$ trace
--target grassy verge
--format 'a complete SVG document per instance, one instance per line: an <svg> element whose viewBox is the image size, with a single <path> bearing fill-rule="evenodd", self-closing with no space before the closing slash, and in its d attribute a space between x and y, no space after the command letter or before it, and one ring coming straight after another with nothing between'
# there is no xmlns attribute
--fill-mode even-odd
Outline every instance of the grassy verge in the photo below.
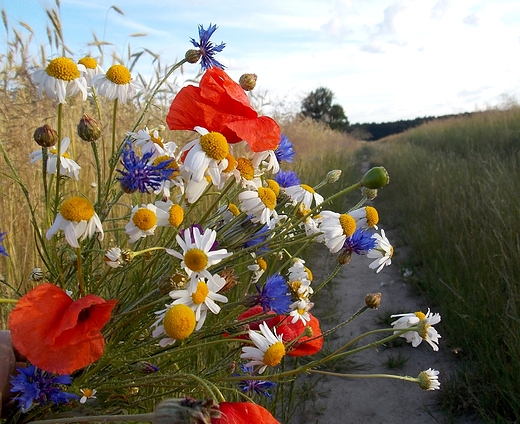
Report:
<svg viewBox="0 0 520 424"><path fill-rule="evenodd" d="M504 111L490 111L468 118L460 118L428 124L403 134L373 144L376 161L387 168L392 181L378 205L381 212L398 232L399 242L412 248L406 267L412 270L416 284L441 306L443 313L442 332L452 348L457 349L464 360L464 372L447 383L445 403L454 411L474 410L488 422L514 422L520 418L520 400L518 396L518 377L520 373L520 268L519 193L520 187L520 108L515 107Z"/></svg>

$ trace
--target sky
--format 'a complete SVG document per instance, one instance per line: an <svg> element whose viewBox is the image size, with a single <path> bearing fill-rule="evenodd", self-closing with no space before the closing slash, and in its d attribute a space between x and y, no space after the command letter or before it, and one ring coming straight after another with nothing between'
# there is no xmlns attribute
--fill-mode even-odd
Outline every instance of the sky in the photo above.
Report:
<svg viewBox="0 0 520 424"><path fill-rule="evenodd" d="M216 24L218 28L211 40L216 43L225 42L227 47L217 57L235 81L244 73L258 74L256 92L265 96L268 105L262 109L299 110L302 99L316 88L325 87L334 92L334 102L342 106L350 123L384 122L428 116L437 116L482 110L520 99L520 1L455 0L178 0L0 0L0 5L6 14L10 32L0 34L0 41L4 47L14 28L25 38L30 34L19 22L27 24L34 33L32 40L36 46L48 45L46 9L53 9L59 1L65 43L78 59L97 50L87 44L96 38L112 43L104 49L114 51L125 60L129 45L133 53L145 49L159 56L162 64L174 64L191 47L190 38L198 39L198 25ZM189 65L183 74L176 74L175 82L181 86L201 69L198 65ZM139 61L138 73L153 73L153 57L145 52ZM49 50L48 57L59 54ZM105 70L113 63L104 63Z"/></svg>

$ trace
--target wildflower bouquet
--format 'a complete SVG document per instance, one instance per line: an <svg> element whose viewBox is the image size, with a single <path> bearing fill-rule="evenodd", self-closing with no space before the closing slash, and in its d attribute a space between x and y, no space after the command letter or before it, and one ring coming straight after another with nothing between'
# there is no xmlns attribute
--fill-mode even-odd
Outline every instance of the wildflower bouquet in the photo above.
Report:
<svg viewBox="0 0 520 424"><path fill-rule="evenodd" d="M361 180L324 199L318 189L337 182L341 171L331 170L315 188L301 182L297 173L280 169L294 158L293 146L273 119L256 113L246 93L255 87L256 75L246 73L237 84L228 76L214 56L225 47L209 41L217 26L207 28L199 27L199 40L190 39L195 48L187 51L184 59L172 67L141 107L134 127L121 134L117 124L118 106L134 99L140 87L126 67L117 63L104 72L94 58L86 57L76 62L61 56L31 75L40 96L46 95L57 103L56 129L46 124L36 129L33 138L40 147L31 154L31 161L42 169L43 199L32 199L2 145L9 176L20 185L30 206L36 244L43 266L32 271L33 288L15 299L1 299L4 304L14 303L7 322L14 350L23 363L11 375L9 392L13 398L6 414L9 422L79 422L131 420L177 423L276 423L274 408L261 397L272 397L277 383L291 380L300 373L318 372L331 360L354 353L352 346L363 339L364 334L326 356L318 356L325 338L367 309L379 307L380 294L367 294L366 303L351 317L326 332L312 312L313 298L355 254L365 254L374 260L369 267L378 272L391 263L393 249L382 229L379 233L377 209L364 205L390 180L383 166L370 169ZM170 130L190 131L192 140L181 146L162 137L164 126L149 128L143 125L155 95L168 76L183 64L201 62L203 74L198 85L188 85L173 96L165 121ZM424 339L436 350L439 336L433 326L441 317L429 312L400 315L392 328L372 332L389 332L383 340L356 348L355 352L403 335L415 347ZM316 283L301 254L313 243L323 243L339 260L327 279ZM77 136L65 133L62 117L68 101L76 101L78 96L85 102L85 114L77 125ZM342 214L327 210L329 202L360 189L360 202ZM430 369L415 377L386 376L415 382L428 391L439 388L437 371ZM78 164L68 152L76 142L90 145L91 155ZM112 122L100 123L102 106L112 102ZM81 180L85 168L92 166L96 180L90 187ZM308 357L303 366L284 366L285 357ZM102 128L111 128L109 137ZM9 254L0 246L0 255Z"/></svg>

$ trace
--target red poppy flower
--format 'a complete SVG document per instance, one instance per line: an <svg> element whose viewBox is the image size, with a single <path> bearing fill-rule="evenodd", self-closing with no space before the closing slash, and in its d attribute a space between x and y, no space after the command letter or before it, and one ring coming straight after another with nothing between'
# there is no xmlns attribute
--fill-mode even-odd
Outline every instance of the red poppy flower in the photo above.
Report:
<svg viewBox="0 0 520 424"><path fill-rule="evenodd" d="M313 355L321 350L324 342L322 335L319 320L309 312L310 320L306 325L314 331L311 337L305 336L301 337L286 353L287 356L302 356ZM304 331L306 326L299 319L295 324L291 323L291 318L284 315L276 315L271 318L264 320L270 329L276 326L277 334L283 334L283 342L289 343L301 335ZM239 320L248 318L263 312L262 306L258 305L247 310L238 317ZM249 323L250 328L257 331L262 321Z"/></svg>
<svg viewBox="0 0 520 424"><path fill-rule="evenodd" d="M116 304L116 300L107 301L95 295L88 295L75 301L70 298L62 289L52 284L47 283L38 286L20 299L10 314L8 323L14 347L34 365L43 370L58 374L69 374L94 362L102 356L104 350L105 342L100 331L110 318L112 310Z"/></svg>
<svg viewBox="0 0 520 424"><path fill-rule="evenodd" d="M192 130L197 126L203 127L210 131L218 132L224 135L229 143L235 143L245 140L254 152L276 149L280 142L281 134L279 125L271 118L266 116L258 116L257 112L253 109L244 90L221 69L214 67L207 70L201 79L198 87L191 85L181 89L172 102L166 121L171 130Z"/></svg>
<svg viewBox="0 0 520 424"><path fill-rule="evenodd" d="M222 402L219 406L221 413L221 418L211 418L211 424L279 424L279 421L276 420L268 410L257 404L249 402Z"/></svg>

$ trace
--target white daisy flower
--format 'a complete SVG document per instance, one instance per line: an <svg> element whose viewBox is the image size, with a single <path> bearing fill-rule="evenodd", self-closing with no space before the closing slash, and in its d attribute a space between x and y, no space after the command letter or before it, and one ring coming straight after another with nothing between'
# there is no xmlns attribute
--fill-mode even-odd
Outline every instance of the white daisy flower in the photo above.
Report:
<svg viewBox="0 0 520 424"><path fill-rule="evenodd" d="M184 304L170 304L163 310L156 312L158 317L157 321L152 325L156 327L151 334L155 338L161 338L158 344L162 347L174 344L177 340L181 340L185 339L191 335L195 329L196 325L196 321L195 312L188 306Z"/></svg>
<svg viewBox="0 0 520 424"><path fill-rule="evenodd" d="M262 374L268 366L275 366L279 364L286 353L282 338L283 334L277 335L275 327L271 332L271 330L264 321L259 327L261 334L253 330L249 330L249 337L256 347L247 346L243 347L240 357L244 359L248 359L252 360L245 365L249 367L259 365L258 374Z"/></svg>
<svg viewBox="0 0 520 424"><path fill-rule="evenodd" d="M86 389L80 389L80 393L81 392L83 396L81 397L79 402L82 404L87 403L85 402L89 399L94 399L98 398L94 395L98 392L97 391L96 389L91 390L93 389L84 388Z"/></svg>
<svg viewBox="0 0 520 424"><path fill-rule="evenodd" d="M216 273L211 280L205 281L204 279L200 279L197 284L195 291L192 292L187 289L170 291L169 296L174 300L173 305L180 304L184 304L190 307L195 312L195 316L197 323L195 330L199 330L205 321L208 309L215 314L219 314L221 307L215 303L216 301L224 303L228 303L228 299L226 296L216 293L226 285L226 280Z"/></svg>
<svg viewBox="0 0 520 424"><path fill-rule="evenodd" d="M280 169L280 165L276 156L274 150L266 150L259 152L253 152L252 155L251 161L256 170L257 169L263 172L268 172L270 171L274 174L278 173Z"/></svg>
<svg viewBox="0 0 520 424"><path fill-rule="evenodd" d="M152 162L154 166L157 166L164 162L168 162L164 169L171 169L172 172L169 178L161 181L159 186L154 190L154 194L158 194L163 193L164 197L169 198L171 197L171 191L174 187L178 187L183 194L185 182L180 175L180 170L181 168L177 161L173 156L167 155L161 155L155 157Z"/></svg>
<svg viewBox="0 0 520 424"><path fill-rule="evenodd" d="M216 284L212 275L207 269L233 254L225 249L212 250L217 235L216 231L209 229L204 230L202 234L198 227L192 227L184 232L184 238L179 234L176 238L178 245L182 250L182 254L172 249L166 249L167 253L177 258L182 260L181 265L185 271L191 278L189 289L191 293L195 291L199 280L204 278Z"/></svg>
<svg viewBox="0 0 520 424"><path fill-rule="evenodd" d="M171 200L165 201L156 201L154 205L156 206L158 215L157 226L162 227L179 227L184 219L184 209L178 204L173 203Z"/></svg>
<svg viewBox="0 0 520 424"><path fill-rule="evenodd" d="M368 258L376 258L373 262L369 264L369 268L373 269L377 268L376 273L380 272L384 266L390 266L394 251L393 247L389 241L386 237L384 230L382 228L380 236L378 233L373 234L373 236L376 240L376 247L368 252L367 255Z"/></svg>
<svg viewBox="0 0 520 424"><path fill-rule="evenodd" d="M132 243L142 238L155 234L155 229L157 228L158 214L161 215L161 219L167 220L166 212L159 210L159 213L156 206L152 204L149 204L140 206L136 205L132 210L130 220L125 227L125 233L129 235L129 242Z"/></svg>
<svg viewBox="0 0 520 424"><path fill-rule="evenodd" d="M70 140L68 137L64 137L60 144L60 175L64 175L70 178L74 177L77 181L79 177L79 171L81 168L75 161L71 159L67 151L70 144ZM56 145L48 149L47 164L47 174L55 174L57 171L57 164L58 160L57 153L58 147ZM42 150L33 151L29 156L31 159L30 163L43 159Z"/></svg>
<svg viewBox="0 0 520 424"><path fill-rule="evenodd" d="M184 190L185 196L187 203L192 204L196 202L204 193L211 185L212 181L208 174L200 181L196 181L190 178L189 174L187 174L181 169L181 178L185 181Z"/></svg>
<svg viewBox="0 0 520 424"><path fill-rule="evenodd" d="M92 78L98 75L104 74L104 70L101 68L96 59L87 56L79 60L77 64L83 65L85 69L84 75L86 79L88 85L90 85Z"/></svg>
<svg viewBox="0 0 520 424"><path fill-rule="evenodd" d="M265 272L267 268L267 264L263 258L256 258L256 254L252 251L251 256L256 259L254 260L256 261L252 264L247 266L248 270L252 271L251 281L250 284L256 284L261 277Z"/></svg>
<svg viewBox="0 0 520 424"><path fill-rule="evenodd" d="M141 148L142 155L152 152L152 158L159 156L164 156L164 155L173 157L177 149L176 143L172 141L168 142L164 142L163 138L160 135L159 129L157 128L150 130L146 127L144 130L142 129L135 132L128 132L125 134L135 140L135 145Z"/></svg>
<svg viewBox="0 0 520 424"><path fill-rule="evenodd" d="M83 240L88 237L92 237L97 232L101 233L100 239L102 240L104 235L101 222L93 207L92 203L87 199L80 197L72 197L63 202L53 224L46 234L48 240L60 230L64 231L65 237L69 245L75 248L79 248L78 240Z"/></svg>
<svg viewBox="0 0 520 424"><path fill-rule="evenodd" d="M427 390L440 390L440 383L438 380L438 376L440 372L431 368L421 372L417 378L419 384L422 389Z"/></svg>
<svg viewBox="0 0 520 424"><path fill-rule="evenodd" d="M411 343L413 347L417 347L424 339L431 346L434 351L438 351L438 339L441 337L437 331L433 326L441 321L441 317L439 313L432 314L428 308L427 313L419 312L412 313L391 315L392 318L397 317L401 317L391 324L395 329L404 329L412 327L419 327L418 330L402 333L400 336L406 339L408 343ZM401 333L396 331L394 334Z"/></svg>
<svg viewBox="0 0 520 424"><path fill-rule="evenodd" d="M299 280L306 279L311 282L313 279L312 273L309 268L305 267L305 260L298 258L294 258L291 267L288 269L289 273L289 280Z"/></svg>
<svg viewBox="0 0 520 424"><path fill-rule="evenodd" d="M293 317L290 323L295 324L300 319L305 326L310 320L310 316L308 312L315 304L307 300L298 300L290 305L291 311L289 315Z"/></svg>
<svg viewBox="0 0 520 424"><path fill-rule="evenodd" d="M113 100L118 99L119 102L124 103L132 99L135 95L137 90L141 87L139 83L132 79L130 71L123 65L117 64L110 67L105 74L94 76L91 81L92 86L97 90L98 94L104 97L108 100Z"/></svg>
<svg viewBox="0 0 520 424"><path fill-rule="evenodd" d="M285 188L285 193L290 197L294 204L300 203L300 202L304 205L306 209L311 209L313 201L313 199L316 205L321 204L325 199L311 187L305 184L299 184L301 185L290 186Z"/></svg>
<svg viewBox="0 0 520 424"><path fill-rule="evenodd" d="M357 228L361 228L366 229L371 228L378 229L377 224L379 222L379 218L378 213L376 209L370 206L366 206L349 212L349 213L356 221Z"/></svg>
<svg viewBox="0 0 520 424"><path fill-rule="evenodd" d="M337 253L343 246L346 238L351 236L356 231L356 223L354 218L348 214L341 214L330 211L322 211L320 214L319 228L323 235L326 245L331 253Z"/></svg>
<svg viewBox="0 0 520 424"><path fill-rule="evenodd" d="M257 190L247 190L239 193L238 198L240 202L241 210L245 213L252 216L251 221L255 223L267 224L268 228L272 228L278 219L278 215L275 209L276 205L276 196L273 190L267 187L258 187Z"/></svg>
<svg viewBox="0 0 520 424"><path fill-rule="evenodd" d="M63 57L52 59L45 69L35 71L31 75L31 79L38 87L38 94L41 99L44 90L48 97L60 103L66 103L66 97L71 97L81 92L83 101L87 100L87 82L82 73L86 72L85 66L79 64L75 64L71 59Z"/></svg>
<svg viewBox="0 0 520 424"><path fill-rule="evenodd" d="M186 151L187 153L183 160L184 170L189 176L188 180L192 180L195 182L199 182L204 179L206 173L210 176L213 183L218 186L220 182L222 171L227 168L228 164L226 158L229 152L229 147L226 138L221 134L217 132L210 132L201 127L195 127L195 129L202 137L186 144L181 152L181 158Z"/></svg>

